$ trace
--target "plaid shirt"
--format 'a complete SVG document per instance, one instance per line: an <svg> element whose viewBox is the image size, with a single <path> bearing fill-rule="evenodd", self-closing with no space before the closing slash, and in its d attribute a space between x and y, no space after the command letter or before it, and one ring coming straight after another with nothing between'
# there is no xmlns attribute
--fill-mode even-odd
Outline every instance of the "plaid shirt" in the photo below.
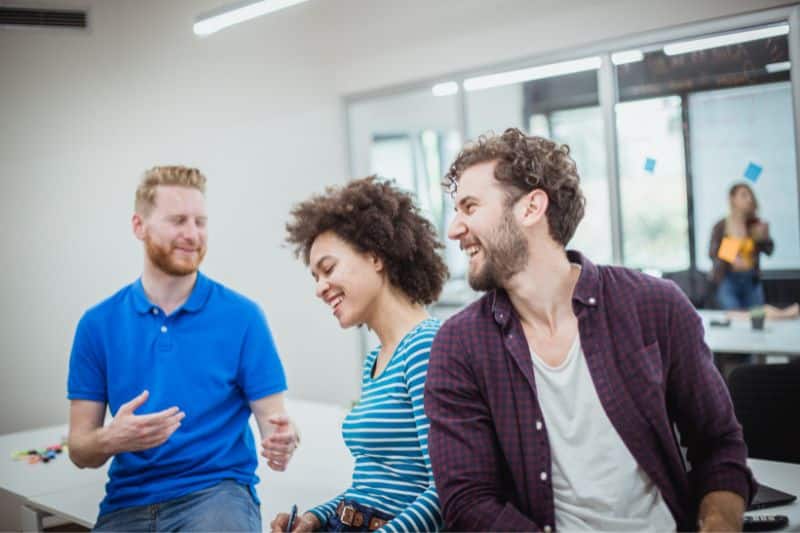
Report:
<svg viewBox="0 0 800 533"><path fill-rule="evenodd" d="M746 463L746 448L725 384L713 364L712 354L705 343L702 322L692 305L674 284L619 267L597 266L571 250L568 259L583 266L573 296L573 307L588 368L602 404L612 424L639 465L659 489L680 530L695 530L699 502L708 491L731 490L748 501L756 486ZM429 450L446 526L451 529L495 531L555 529L555 522L551 472L551 458L546 425L537 399L532 358L520 321L503 289L490 292L448 320L439 331L432 347L425 392L425 408L430 421ZM692 467L687 473L672 425L676 425Z"/></svg>

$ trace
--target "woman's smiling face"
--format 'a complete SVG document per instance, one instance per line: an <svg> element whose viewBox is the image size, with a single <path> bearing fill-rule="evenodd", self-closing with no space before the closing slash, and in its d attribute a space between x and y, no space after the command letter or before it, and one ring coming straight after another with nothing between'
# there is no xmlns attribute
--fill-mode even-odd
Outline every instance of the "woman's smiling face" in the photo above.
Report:
<svg viewBox="0 0 800 533"><path fill-rule="evenodd" d="M368 322L375 312L376 302L385 282L382 261L372 254L360 252L347 242L330 230L319 235L312 244L309 255L309 266L316 283L316 295L332 308L333 313L342 328L346 328Z"/></svg>

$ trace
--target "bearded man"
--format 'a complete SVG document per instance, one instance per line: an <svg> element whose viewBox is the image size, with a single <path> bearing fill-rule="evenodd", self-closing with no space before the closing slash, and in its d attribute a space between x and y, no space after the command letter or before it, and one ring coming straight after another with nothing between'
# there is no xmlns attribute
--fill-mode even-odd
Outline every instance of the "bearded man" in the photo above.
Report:
<svg viewBox="0 0 800 533"><path fill-rule="evenodd" d="M576 166L566 146L510 128L501 135L483 137L460 152L446 176L457 209L448 233L469 256L468 282L486 295L445 322L433 342L425 390L425 410L430 420L429 451L446 527L458 531L604 530L609 531L738 531L755 484L746 463L746 449L725 384L713 364L700 317L680 290L672 283L620 267L596 265L576 251L565 249L583 215L585 203ZM684 462L674 427L687 449L688 466Z"/></svg>
<svg viewBox="0 0 800 533"><path fill-rule="evenodd" d="M258 458L248 417L254 413L260 430L262 452L272 470L284 470L297 444L297 434L284 409L285 374L263 313L257 304L198 272L207 247L206 178L198 169L166 165L146 171L137 190L132 225L134 235L144 244L144 267L140 278L84 313L78 325L70 357L68 391L70 402L69 456L78 467L98 468L113 458L95 530L105 531L197 530L202 531L261 531L261 516L255 488ZM106 407L114 418L105 424Z"/></svg>

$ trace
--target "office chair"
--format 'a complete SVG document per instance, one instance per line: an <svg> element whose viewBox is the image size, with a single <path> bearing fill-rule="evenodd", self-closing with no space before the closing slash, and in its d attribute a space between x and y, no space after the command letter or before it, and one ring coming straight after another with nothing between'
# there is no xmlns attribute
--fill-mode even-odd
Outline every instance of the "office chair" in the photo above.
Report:
<svg viewBox="0 0 800 533"><path fill-rule="evenodd" d="M707 274L696 270L683 270L672 272L664 272L661 277L674 281L685 294L696 308L715 308L716 304L714 296L714 286L708 278Z"/></svg>
<svg viewBox="0 0 800 533"><path fill-rule="evenodd" d="M796 463L800 463L800 372L800 359L787 364L745 365L734 369L729 376L729 387L736 415L742 427L749 457L763 459Z"/></svg>

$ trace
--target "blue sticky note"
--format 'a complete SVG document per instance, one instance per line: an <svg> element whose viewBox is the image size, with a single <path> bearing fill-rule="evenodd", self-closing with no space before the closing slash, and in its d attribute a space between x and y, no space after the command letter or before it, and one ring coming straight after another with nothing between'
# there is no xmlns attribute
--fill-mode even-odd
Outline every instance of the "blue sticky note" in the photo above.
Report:
<svg viewBox="0 0 800 533"><path fill-rule="evenodd" d="M763 167L750 161L744 173L744 177L749 180L755 183L758 179L762 173Z"/></svg>
<svg viewBox="0 0 800 533"><path fill-rule="evenodd" d="M653 173L655 168L656 162L656 160L652 158L648 157L645 161L644 169L646 172Z"/></svg>

